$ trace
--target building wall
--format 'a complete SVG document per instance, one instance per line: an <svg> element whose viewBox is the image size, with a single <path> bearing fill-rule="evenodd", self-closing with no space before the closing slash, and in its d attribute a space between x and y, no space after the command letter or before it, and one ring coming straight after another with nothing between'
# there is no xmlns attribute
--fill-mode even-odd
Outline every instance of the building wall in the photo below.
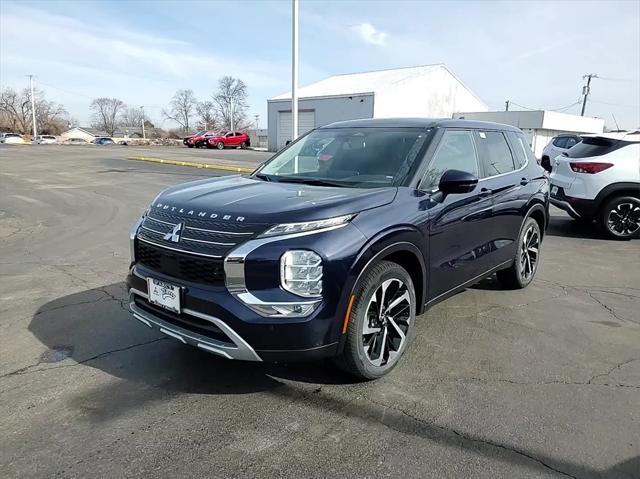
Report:
<svg viewBox="0 0 640 479"><path fill-rule="evenodd" d="M487 111L489 107L469 91L446 67L442 66L438 69L421 74L415 75L376 91L374 118L409 117L451 118L455 111Z"/></svg>
<svg viewBox="0 0 640 479"><path fill-rule="evenodd" d="M298 106L299 111L315 111L315 127L323 126L333 122L373 117L374 105L374 98L372 94L362 95L317 98L299 99ZM291 112L291 100L268 100L268 151L277 151L278 130L277 132L278 112L285 111Z"/></svg>

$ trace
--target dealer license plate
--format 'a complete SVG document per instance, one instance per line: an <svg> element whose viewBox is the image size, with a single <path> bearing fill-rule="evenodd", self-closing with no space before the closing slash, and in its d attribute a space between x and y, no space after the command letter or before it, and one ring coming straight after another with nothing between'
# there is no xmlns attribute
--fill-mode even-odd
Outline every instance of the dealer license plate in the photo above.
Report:
<svg viewBox="0 0 640 479"><path fill-rule="evenodd" d="M167 283L166 282L151 278L147 278L148 288L148 298L150 303L157 305L177 313L181 312L180 296L181 288L178 286Z"/></svg>

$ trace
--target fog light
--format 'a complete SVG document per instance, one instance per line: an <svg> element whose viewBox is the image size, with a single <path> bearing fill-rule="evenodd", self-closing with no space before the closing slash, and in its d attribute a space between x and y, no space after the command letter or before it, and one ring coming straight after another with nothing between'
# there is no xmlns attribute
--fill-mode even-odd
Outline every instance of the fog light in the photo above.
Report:
<svg viewBox="0 0 640 479"><path fill-rule="evenodd" d="M316 297L321 295L322 291L322 282L323 270L321 257L313 251L303 250L292 250L286 252L281 258L281 284L284 289L294 294L305 297Z"/></svg>

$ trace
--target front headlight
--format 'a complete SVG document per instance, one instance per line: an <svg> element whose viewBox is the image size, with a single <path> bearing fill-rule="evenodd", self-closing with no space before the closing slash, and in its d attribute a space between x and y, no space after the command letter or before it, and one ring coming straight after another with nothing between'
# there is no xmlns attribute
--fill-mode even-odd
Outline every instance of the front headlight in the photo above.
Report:
<svg viewBox="0 0 640 479"><path fill-rule="evenodd" d="M351 214L326 219L306 222L278 224L270 228L260 235L262 237L300 233L318 230L332 229L346 225L355 215Z"/></svg>
<svg viewBox="0 0 640 479"><path fill-rule="evenodd" d="M294 294L305 297L316 297L321 295L322 291L322 285L323 269L321 257L313 251L303 250L289 250L281 258L280 270L281 282L281 286L286 290Z"/></svg>

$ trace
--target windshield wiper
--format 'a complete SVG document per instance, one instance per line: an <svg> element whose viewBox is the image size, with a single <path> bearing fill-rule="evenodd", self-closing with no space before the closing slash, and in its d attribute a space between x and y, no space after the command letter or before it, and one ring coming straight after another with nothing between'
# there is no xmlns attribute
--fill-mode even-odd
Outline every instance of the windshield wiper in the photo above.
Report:
<svg viewBox="0 0 640 479"><path fill-rule="evenodd" d="M267 175L260 173L258 173L254 175L253 176L267 182L272 181L270 177Z"/></svg>
<svg viewBox="0 0 640 479"><path fill-rule="evenodd" d="M283 176L278 178L277 182L283 182L307 184L311 185L320 186L327 186L348 187L353 185L344 182L338 181L334 181L326 179L313 178L305 177L299 177Z"/></svg>

